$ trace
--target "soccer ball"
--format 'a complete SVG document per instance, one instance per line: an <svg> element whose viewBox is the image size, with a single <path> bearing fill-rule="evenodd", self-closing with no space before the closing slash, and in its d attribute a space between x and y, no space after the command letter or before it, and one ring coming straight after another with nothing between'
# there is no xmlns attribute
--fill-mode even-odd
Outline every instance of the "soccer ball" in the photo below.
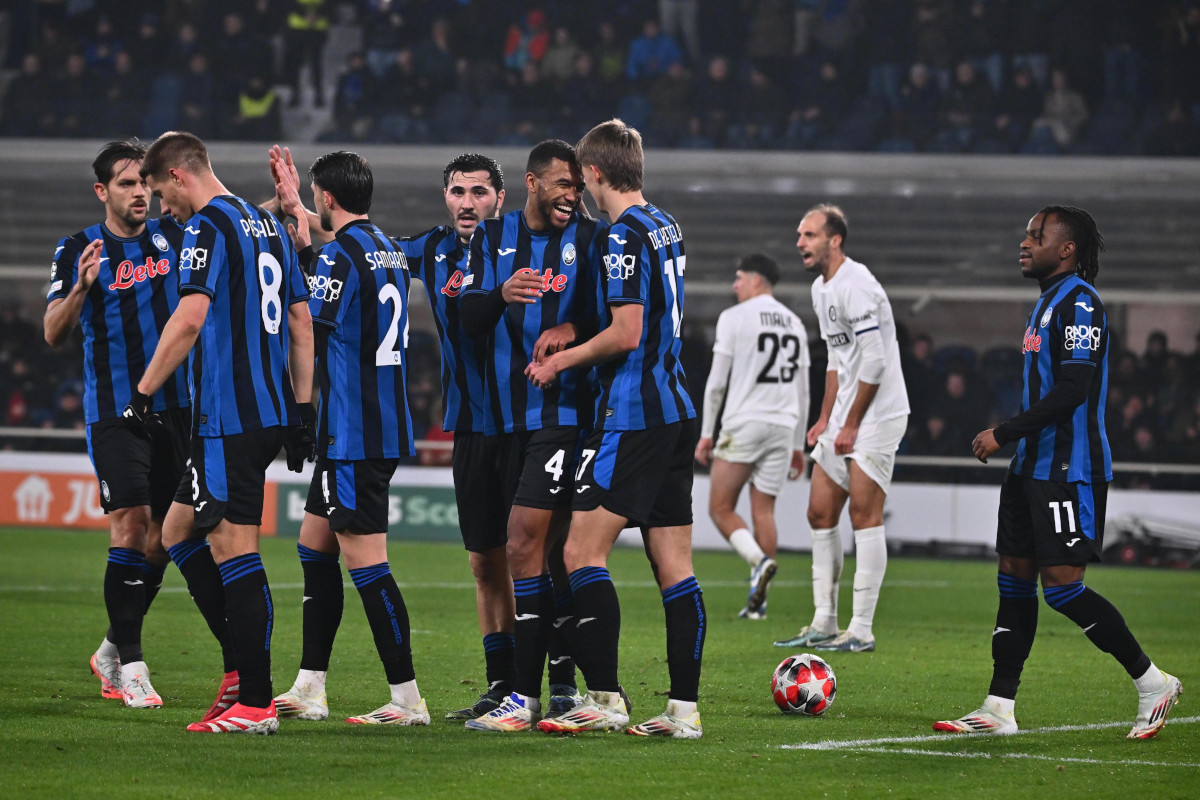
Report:
<svg viewBox="0 0 1200 800"><path fill-rule="evenodd" d="M774 701L784 714L801 714L809 716L820 716L833 704L836 693L836 679L832 668L821 658L812 654L799 654L786 657L774 671L771 688Z"/></svg>

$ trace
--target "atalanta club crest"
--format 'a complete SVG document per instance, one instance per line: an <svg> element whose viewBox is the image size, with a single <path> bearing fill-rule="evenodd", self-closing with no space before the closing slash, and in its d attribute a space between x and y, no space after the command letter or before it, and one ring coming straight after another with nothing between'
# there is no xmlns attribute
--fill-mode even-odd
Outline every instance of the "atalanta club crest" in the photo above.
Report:
<svg viewBox="0 0 1200 800"><path fill-rule="evenodd" d="M568 243L562 248L561 260L563 265L570 266L574 264L576 257L576 250L573 243Z"/></svg>
<svg viewBox="0 0 1200 800"><path fill-rule="evenodd" d="M165 238L161 233L155 233L152 238L153 244L162 252L167 252L169 248L169 244Z"/></svg>
<svg viewBox="0 0 1200 800"><path fill-rule="evenodd" d="M1049 323L1052 317L1053 309L1051 305L1045 312L1040 322L1039 327L1046 327Z"/></svg>

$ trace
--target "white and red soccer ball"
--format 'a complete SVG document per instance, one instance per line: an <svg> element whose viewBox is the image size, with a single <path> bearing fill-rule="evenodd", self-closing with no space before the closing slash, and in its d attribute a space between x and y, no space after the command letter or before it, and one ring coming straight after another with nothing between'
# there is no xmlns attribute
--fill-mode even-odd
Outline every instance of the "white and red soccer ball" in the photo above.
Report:
<svg viewBox="0 0 1200 800"><path fill-rule="evenodd" d="M814 654L799 654L786 657L774 671L771 688L773 698L778 708L785 714L800 714L810 716L820 716L831 706L836 696L836 679L833 671L827 662Z"/></svg>

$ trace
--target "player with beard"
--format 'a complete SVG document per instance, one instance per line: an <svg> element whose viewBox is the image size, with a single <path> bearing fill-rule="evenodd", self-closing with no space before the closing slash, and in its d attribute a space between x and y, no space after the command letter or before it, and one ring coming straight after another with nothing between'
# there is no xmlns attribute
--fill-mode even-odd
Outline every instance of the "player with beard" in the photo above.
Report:
<svg viewBox="0 0 1200 800"><path fill-rule="evenodd" d="M590 399L583 373L569 372L554 387L532 387L522 376L524 365L570 346L589 325L585 319L592 305L594 277L599 261L599 241L608 227L579 210L584 182L572 146L557 139L538 143L529 154L525 178L528 193L525 207L481 224L472 239L462 301L464 330L480 339L490 356L485 365L486 385L502 452L500 477L512 499L508 522L507 556L515 594L515 675L512 694L497 708L465 724L470 730L525 731L542 718L542 685L551 634L572 622L567 577L561 566L561 541L569 524L573 485L572 478L580 428L589 421ZM555 716L573 709L580 699L574 686L574 666L566 652L551 658L550 701L545 716Z"/></svg>
<svg viewBox="0 0 1200 800"><path fill-rule="evenodd" d="M187 375L179 365L151 398L149 406L159 422L142 435L121 418L135 379L143 372L167 321L178 305L178 267L183 231L164 211L163 219L147 219L150 192L139 173L146 147L136 140L106 143L93 162L96 195L105 206L105 220L59 242L55 253L44 321L45 340L53 347L63 344L77 324L82 326L84 354L84 406L88 448L100 486L101 506L109 516L110 540L103 594L111 627L90 662L105 698L120 699L129 707L161 707L163 701L150 684L141 644L142 621L162 583L167 557L161 543L163 520L184 470L190 421Z"/></svg>
<svg viewBox="0 0 1200 800"><path fill-rule="evenodd" d="M806 271L818 273L812 289L812 302L830 355L820 416L805 436L812 449L813 468L807 519L812 529L814 618L792 639L775 642L776 646L848 652L874 651L873 619L888 561L882 513L893 470L896 452L905 431L909 406L901 368L894 319L886 293L867 267L845 255L843 248L849 232L845 216L837 206L821 204L808 211L799 224L797 247ZM838 524L848 500L857 553L852 620L846 632L838 633L837 604L844 552Z"/></svg>
<svg viewBox="0 0 1200 800"><path fill-rule="evenodd" d="M466 153L451 160L443 171L443 196L450 223L410 237L392 240L406 260L411 275L421 280L433 311L440 342L444 430L454 431L454 479L461 531L475 581L477 614L483 642L488 688L472 705L446 714L448 720L470 720L496 708L511 691L513 672L513 591L506 558L506 519L512 499L494 478L500 468L498 442L484 384L483 366L487 357L480 343L462 333L459 298L463 284L469 241L480 221L495 217L505 198L503 171L498 163L485 155ZM305 580L304 596L313 598L303 604L304 634L300 670L291 688L275 699L281 716L324 720L328 714L325 686L330 655L342 612L343 596L338 543L323 517L306 513L297 544ZM297 188L299 179L288 148L275 147L270 154L276 179ZM317 240L329 237L315 212L304 209L313 235Z"/></svg>

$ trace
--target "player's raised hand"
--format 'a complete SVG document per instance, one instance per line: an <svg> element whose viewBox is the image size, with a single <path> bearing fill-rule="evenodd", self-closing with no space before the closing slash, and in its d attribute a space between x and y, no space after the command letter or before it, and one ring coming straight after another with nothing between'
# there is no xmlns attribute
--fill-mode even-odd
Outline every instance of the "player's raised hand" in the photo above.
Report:
<svg viewBox="0 0 1200 800"><path fill-rule="evenodd" d="M574 323L566 322L545 331L541 334L535 344L533 356L534 363L540 363L547 357L566 348L577 339L577 329Z"/></svg>
<svg viewBox="0 0 1200 800"><path fill-rule="evenodd" d="M103 246L103 241L98 239L89 242L80 255L77 267L77 284L80 291L87 292L98 276L100 261L100 256Z"/></svg>
<svg viewBox="0 0 1200 800"><path fill-rule="evenodd" d="M517 302L527 304L535 303L542 296L542 279L539 271L526 268L516 271L502 286L502 297L506 303Z"/></svg>
<svg viewBox="0 0 1200 800"><path fill-rule="evenodd" d="M535 303L542 296L542 280L539 271L528 269L522 269L513 274L502 286L502 296L506 304L517 302L527 304Z"/></svg>

